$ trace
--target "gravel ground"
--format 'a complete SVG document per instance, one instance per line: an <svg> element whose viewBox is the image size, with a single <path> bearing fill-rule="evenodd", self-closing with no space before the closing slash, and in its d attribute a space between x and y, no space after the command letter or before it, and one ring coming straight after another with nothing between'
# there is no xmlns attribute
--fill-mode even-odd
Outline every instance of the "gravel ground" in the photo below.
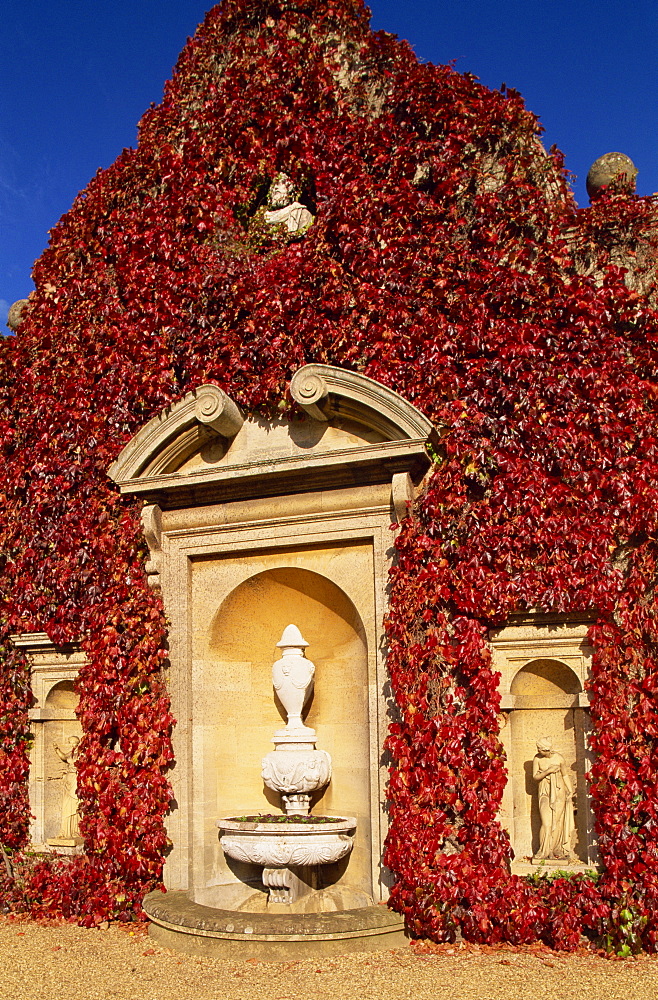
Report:
<svg viewBox="0 0 658 1000"><path fill-rule="evenodd" d="M655 1000L658 995L658 958L648 957L624 961L612 961L588 955L565 956L540 947L522 949L437 946L419 943L407 949L371 954L364 953L332 959L275 964L196 959L153 946L142 927L133 932L113 924L107 929L85 929L67 924L39 923L0 918L0 997L4 1000L261 1000L405 1000L435 1000L444 996L453 1000L565 1000Z"/></svg>

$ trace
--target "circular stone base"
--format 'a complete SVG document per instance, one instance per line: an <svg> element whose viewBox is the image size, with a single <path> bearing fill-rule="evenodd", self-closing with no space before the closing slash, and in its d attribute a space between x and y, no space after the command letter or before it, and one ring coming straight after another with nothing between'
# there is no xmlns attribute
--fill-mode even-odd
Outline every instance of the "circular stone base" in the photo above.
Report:
<svg viewBox="0 0 658 1000"><path fill-rule="evenodd" d="M145 897L143 907L150 920L149 934L159 945L186 953L238 960L255 959L274 962L343 954L347 952L387 950L408 945L403 920L384 905L375 905L353 910L318 914L285 914L253 913L208 907L192 901L186 891L161 892L156 890Z"/></svg>

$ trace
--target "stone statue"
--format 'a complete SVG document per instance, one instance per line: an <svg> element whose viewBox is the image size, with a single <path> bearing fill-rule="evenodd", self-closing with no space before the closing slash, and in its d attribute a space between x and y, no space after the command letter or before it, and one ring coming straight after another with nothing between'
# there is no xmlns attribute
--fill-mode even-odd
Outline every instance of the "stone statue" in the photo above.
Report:
<svg viewBox="0 0 658 1000"><path fill-rule="evenodd" d="M271 225L285 225L288 233L296 233L309 227L314 222L314 217L308 209L295 199L295 187L290 178L284 173L279 173L273 180L268 195L268 207L264 215L265 222Z"/></svg>
<svg viewBox="0 0 658 1000"><path fill-rule="evenodd" d="M60 747L57 743L53 743L53 747L57 755L66 766L61 776L63 793L62 798L62 817L59 838L70 840L75 840L80 838L78 808L79 804L77 794L77 774L75 765L80 739L76 736L70 736L66 742L64 748Z"/></svg>
<svg viewBox="0 0 658 1000"><path fill-rule="evenodd" d="M539 809L541 820L540 845L532 860L534 865L546 860L558 860L569 863L577 860L571 845L572 836L575 828L573 808L571 801L573 789L564 758L554 750L551 738L545 737L537 741L537 753L533 759L533 779L538 783Z"/></svg>

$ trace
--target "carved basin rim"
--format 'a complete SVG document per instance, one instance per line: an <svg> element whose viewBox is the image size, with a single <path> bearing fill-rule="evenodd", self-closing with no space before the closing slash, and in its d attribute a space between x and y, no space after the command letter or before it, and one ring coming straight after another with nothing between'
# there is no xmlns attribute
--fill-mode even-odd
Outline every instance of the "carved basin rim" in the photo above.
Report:
<svg viewBox="0 0 658 1000"><path fill-rule="evenodd" d="M273 838L306 837L313 835L329 836L335 834L345 834L355 830L357 825L356 819L352 817L332 817L332 821L339 818L342 822L320 823L287 823L283 822L269 823L261 823L250 821L240 821L233 818L223 818L216 821L216 826L224 833Z"/></svg>
<svg viewBox="0 0 658 1000"><path fill-rule="evenodd" d="M329 824L317 823L302 824L298 823L267 823L245 822L229 818L216 821L221 833L220 842L225 855L239 861L271 868L315 866L337 862L348 855L352 850L356 826L355 818L340 818L342 822Z"/></svg>

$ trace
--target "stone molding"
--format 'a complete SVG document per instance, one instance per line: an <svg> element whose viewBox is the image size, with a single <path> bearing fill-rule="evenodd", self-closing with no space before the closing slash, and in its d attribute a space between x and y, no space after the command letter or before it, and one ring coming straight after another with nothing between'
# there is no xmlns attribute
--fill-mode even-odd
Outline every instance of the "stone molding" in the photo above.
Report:
<svg viewBox="0 0 658 1000"><path fill-rule="evenodd" d="M230 444L245 422L236 405L216 385L201 386L150 420L125 447L107 473L125 495L137 496L163 509L181 509L221 502L341 488L357 482L362 485L392 482L394 508L398 521L405 516L415 488L432 464L426 446L438 444L438 434L433 424L415 407L392 390L368 377L327 365L307 365L295 372L290 387L291 393L313 422L350 421L385 439L340 448L311 450L288 456L265 456L258 460L243 460L242 437ZM225 442L232 461L180 472L181 465L208 444L214 435Z"/></svg>
<svg viewBox="0 0 658 1000"><path fill-rule="evenodd" d="M13 646L18 649L22 649L26 654L42 653L56 655L62 654L67 655L73 652L79 651L80 645L79 640L59 645L55 644L46 633L38 632L32 633L23 633L10 635L9 639Z"/></svg>
<svg viewBox="0 0 658 1000"><path fill-rule="evenodd" d="M179 401L167 407L148 422L128 443L108 470L108 474L114 482L123 485L144 475L162 475L181 462L205 442L213 437L233 438L242 426L244 419L237 406L218 386L206 384L188 393Z"/></svg>
<svg viewBox="0 0 658 1000"><path fill-rule="evenodd" d="M414 406L397 393L377 381L358 373L323 364L307 364L297 371L291 380L290 389L293 398L314 420L327 421L332 417L341 417L354 420L377 431L390 440L409 438L428 441L437 439L434 425Z"/></svg>
<svg viewBox="0 0 658 1000"><path fill-rule="evenodd" d="M515 677L522 668L533 661L545 658L557 660L570 670L578 681L581 691L572 695L556 696L555 704L541 706L545 708L589 707L589 700L584 688L589 675L589 668L592 652L587 640L588 631L591 619L571 620L569 616L529 616L517 620L501 628L489 630L489 641L493 655L494 667L502 673L499 688L501 695L501 709L506 710L537 707L529 703L524 704L525 697L513 694L511 689Z"/></svg>
<svg viewBox="0 0 658 1000"><path fill-rule="evenodd" d="M397 474L408 474L418 483L431 464L425 450L425 440L415 439L381 443L299 457L264 460L258 463L212 468L183 476L175 473L142 477L127 481L117 481L123 494L137 496L164 509L176 509L207 505L221 498L222 502L326 489L336 489L358 482L361 486L390 481Z"/></svg>
<svg viewBox="0 0 658 1000"><path fill-rule="evenodd" d="M81 666L86 663L86 655L81 649L79 641L60 645L54 644L46 633L22 633L9 636L10 642L15 648L23 651L30 659L32 682L32 689L35 705L29 709L29 719L34 722L44 722L55 718L76 720L75 711L60 708L55 711L45 706L48 696L55 686L63 681L74 681Z"/></svg>

